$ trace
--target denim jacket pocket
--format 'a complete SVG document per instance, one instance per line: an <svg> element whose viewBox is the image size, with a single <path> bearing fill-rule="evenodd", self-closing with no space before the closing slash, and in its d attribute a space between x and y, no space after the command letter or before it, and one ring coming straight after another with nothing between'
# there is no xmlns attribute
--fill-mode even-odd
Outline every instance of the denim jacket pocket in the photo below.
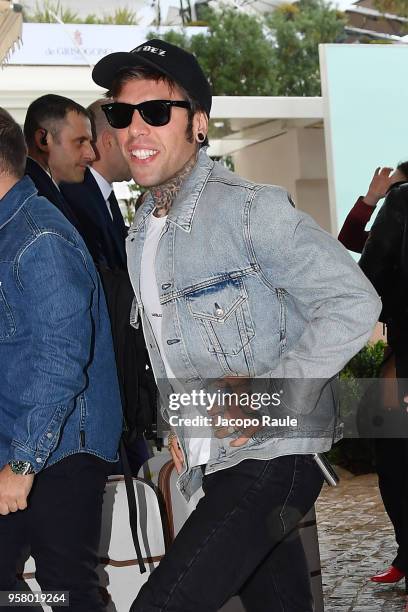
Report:
<svg viewBox="0 0 408 612"><path fill-rule="evenodd" d="M254 328L249 308L247 293L242 279L237 278L215 283L187 294L187 305L193 318L199 326L200 332L204 342L209 352L227 355L238 355L255 335Z"/></svg>
<svg viewBox="0 0 408 612"><path fill-rule="evenodd" d="M16 330L16 326L12 311L8 303L4 292L2 287L2 283L0 280L0 341L5 340L13 336Z"/></svg>

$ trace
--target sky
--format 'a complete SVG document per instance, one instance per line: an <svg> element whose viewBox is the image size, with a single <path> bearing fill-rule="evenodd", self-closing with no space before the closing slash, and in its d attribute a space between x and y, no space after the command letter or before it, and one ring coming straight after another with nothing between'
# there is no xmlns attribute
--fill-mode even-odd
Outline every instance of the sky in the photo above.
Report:
<svg viewBox="0 0 408 612"><path fill-rule="evenodd" d="M350 7L353 3L349 0L338 0L335 2L332 3L337 5L339 9L344 10Z"/></svg>

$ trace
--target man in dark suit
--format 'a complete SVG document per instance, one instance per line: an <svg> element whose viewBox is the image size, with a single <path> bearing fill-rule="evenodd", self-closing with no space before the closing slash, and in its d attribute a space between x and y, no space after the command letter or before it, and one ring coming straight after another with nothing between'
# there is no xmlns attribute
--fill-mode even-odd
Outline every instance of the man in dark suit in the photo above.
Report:
<svg viewBox="0 0 408 612"><path fill-rule="evenodd" d="M154 419L154 400L153 381L149 379L146 370L148 360L142 332L130 327L129 320L133 294L128 275L125 245L127 230L111 183L131 180L131 176L128 164L125 160L118 145L115 130L109 125L101 107L110 101L106 99L95 100L87 109L92 122L93 142L96 158L86 170L83 183L61 183L62 193L79 222L80 231L101 276L109 309L116 354L118 373L121 386L125 423L124 441L131 470L135 476L148 456L145 442L142 436L142 431L149 427ZM119 465L117 469L121 473L124 465Z"/></svg>
<svg viewBox="0 0 408 612"><path fill-rule="evenodd" d="M25 172L33 181L40 195L45 197L51 202L63 213L66 218L80 230L78 219L61 192L60 185L62 181L78 183L83 181L86 168L95 158L95 153L92 146L92 134L90 118L85 108L68 98L52 94L47 94L33 101L28 108L24 126L24 133L28 149L28 158Z"/></svg>
<svg viewBox="0 0 408 612"><path fill-rule="evenodd" d="M131 177L128 165L122 155L118 145L114 130L110 127L101 108L108 100L102 99L94 102L87 109L91 117L94 136L93 144L96 156L91 166L86 169L83 183L64 183L61 187L61 191L78 219L82 228L82 235L96 264L107 267L113 270L117 268L123 270L127 269L126 260L125 242L127 231L120 209L113 190L112 182L130 181Z"/></svg>

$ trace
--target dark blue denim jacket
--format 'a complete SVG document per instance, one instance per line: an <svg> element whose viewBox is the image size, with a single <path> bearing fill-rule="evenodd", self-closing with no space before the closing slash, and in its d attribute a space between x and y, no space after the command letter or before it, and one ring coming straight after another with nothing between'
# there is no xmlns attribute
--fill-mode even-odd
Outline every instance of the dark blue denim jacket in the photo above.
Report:
<svg viewBox="0 0 408 612"><path fill-rule="evenodd" d="M39 196L30 178L24 176L0 201L0 468L11 460L28 460L37 472L74 453L87 452L110 461L115 461L122 425L121 406L110 326L104 295L95 267L80 235L58 210L45 199Z"/></svg>

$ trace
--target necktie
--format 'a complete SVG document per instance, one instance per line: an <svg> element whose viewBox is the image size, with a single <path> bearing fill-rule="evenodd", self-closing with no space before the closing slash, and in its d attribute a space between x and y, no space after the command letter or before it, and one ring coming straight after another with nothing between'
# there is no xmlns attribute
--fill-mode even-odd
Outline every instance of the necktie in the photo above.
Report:
<svg viewBox="0 0 408 612"><path fill-rule="evenodd" d="M122 229L124 226L124 222L122 214L120 208L113 190L110 194L108 199L110 206L110 211L111 209L113 223L117 229Z"/></svg>
<svg viewBox="0 0 408 612"><path fill-rule="evenodd" d="M115 239L116 245L119 250L120 255L121 265L126 268L126 259L125 240L127 235L127 231L121 211L115 195L113 189L108 199L110 207L112 214L112 235Z"/></svg>

